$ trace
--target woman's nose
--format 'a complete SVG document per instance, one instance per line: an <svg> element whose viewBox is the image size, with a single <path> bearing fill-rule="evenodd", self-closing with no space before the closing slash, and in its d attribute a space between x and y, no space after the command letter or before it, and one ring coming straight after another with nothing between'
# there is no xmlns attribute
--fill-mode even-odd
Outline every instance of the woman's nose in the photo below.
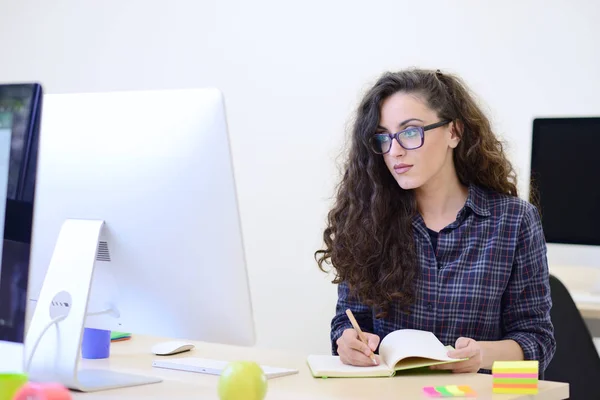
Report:
<svg viewBox="0 0 600 400"><path fill-rule="evenodd" d="M404 155L406 151L399 143L396 139L393 139L389 154L392 156L402 156Z"/></svg>

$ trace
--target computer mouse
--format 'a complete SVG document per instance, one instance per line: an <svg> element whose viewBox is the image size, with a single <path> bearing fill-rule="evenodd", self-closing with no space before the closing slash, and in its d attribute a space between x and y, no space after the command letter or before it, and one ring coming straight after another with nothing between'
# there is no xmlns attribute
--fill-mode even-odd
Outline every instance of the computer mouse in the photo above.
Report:
<svg viewBox="0 0 600 400"><path fill-rule="evenodd" d="M188 342L184 341L166 341L168 342L163 342L155 344L152 348L152 353L156 355L171 355L178 354L184 352L189 351L194 348L194 345Z"/></svg>

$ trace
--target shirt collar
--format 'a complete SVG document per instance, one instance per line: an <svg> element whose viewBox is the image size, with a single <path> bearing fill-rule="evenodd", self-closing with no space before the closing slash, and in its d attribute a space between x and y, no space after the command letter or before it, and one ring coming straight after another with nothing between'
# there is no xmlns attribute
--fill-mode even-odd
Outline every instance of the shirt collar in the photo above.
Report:
<svg viewBox="0 0 600 400"><path fill-rule="evenodd" d="M487 193L481 188L471 183L468 188L468 196L466 201L465 206L469 208L476 214L480 216L486 217L491 215L488 204Z"/></svg>

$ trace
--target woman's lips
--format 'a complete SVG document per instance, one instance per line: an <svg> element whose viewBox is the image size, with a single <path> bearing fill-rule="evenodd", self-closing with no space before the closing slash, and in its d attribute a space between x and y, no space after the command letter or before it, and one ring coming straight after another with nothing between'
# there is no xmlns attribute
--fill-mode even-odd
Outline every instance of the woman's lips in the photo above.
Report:
<svg viewBox="0 0 600 400"><path fill-rule="evenodd" d="M408 172L413 166L408 164L401 163L399 164L395 164L393 168L396 173L401 174Z"/></svg>

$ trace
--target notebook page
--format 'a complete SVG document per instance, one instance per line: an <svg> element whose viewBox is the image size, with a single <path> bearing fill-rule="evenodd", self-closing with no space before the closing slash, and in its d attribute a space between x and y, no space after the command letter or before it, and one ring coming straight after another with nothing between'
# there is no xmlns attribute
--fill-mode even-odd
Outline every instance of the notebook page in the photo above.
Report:
<svg viewBox="0 0 600 400"><path fill-rule="evenodd" d="M418 357L444 361L453 361L456 360L447 356L448 349L441 343L433 333L425 331L407 329L392 332L385 337L381 343L379 353L388 365L393 366L400 360L409 357Z"/></svg>
<svg viewBox="0 0 600 400"><path fill-rule="evenodd" d="M318 355L308 355L307 361L312 372L313 376L320 377L324 376L329 377L363 377L390 376L394 373L388 366L383 363L376 366L360 367L344 364L338 356Z"/></svg>

